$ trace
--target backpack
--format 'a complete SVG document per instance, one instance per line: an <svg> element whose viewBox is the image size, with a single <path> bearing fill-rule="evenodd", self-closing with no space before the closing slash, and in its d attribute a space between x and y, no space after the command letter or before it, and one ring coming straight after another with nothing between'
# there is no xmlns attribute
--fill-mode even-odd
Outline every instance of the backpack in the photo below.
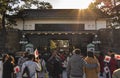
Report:
<svg viewBox="0 0 120 78"><path fill-rule="evenodd" d="M25 66L25 67L22 74L22 78L30 78L30 74L29 70L27 66Z"/></svg>

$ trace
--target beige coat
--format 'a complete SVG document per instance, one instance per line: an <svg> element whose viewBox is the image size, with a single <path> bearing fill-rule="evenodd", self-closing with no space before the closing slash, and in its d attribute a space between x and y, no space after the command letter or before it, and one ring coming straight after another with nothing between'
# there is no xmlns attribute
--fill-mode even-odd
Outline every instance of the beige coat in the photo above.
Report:
<svg viewBox="0 0 120 78"><path fill-rule="evenodd" d="M115 70L112 75L112 78L120 78L120 68L116 70Z"/></svg>
<svg viewBox="0 0 120 78"><path fill-rule="evenodd" d="M90 64L94 64L97 63L98 65L98 67L94 68L88 68L84 67L84 71L86 76L86 78L98 78L98 74L100 71L100 65L97 59L98 58L87 57L86 56L85 61Z"/></svg>

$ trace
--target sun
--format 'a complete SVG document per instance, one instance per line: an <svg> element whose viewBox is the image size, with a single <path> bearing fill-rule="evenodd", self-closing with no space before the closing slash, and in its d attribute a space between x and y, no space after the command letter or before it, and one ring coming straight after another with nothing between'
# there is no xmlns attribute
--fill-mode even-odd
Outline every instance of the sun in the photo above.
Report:
<svg viewBox="0 0 120 78"><path fill-rule="evenodd" d="M53 9L83 9L88 8L89 4L94 0L57 0L60 1L54 4L53 2Z"/></svg>
<svg viewBox="0 0 120 78"><path fill-rule="evenodd" d="M94 1L92 0L79 0L81 1L79 5L77 6L79 10L80 9L84 9L88 8L89 4Z"/></svg>

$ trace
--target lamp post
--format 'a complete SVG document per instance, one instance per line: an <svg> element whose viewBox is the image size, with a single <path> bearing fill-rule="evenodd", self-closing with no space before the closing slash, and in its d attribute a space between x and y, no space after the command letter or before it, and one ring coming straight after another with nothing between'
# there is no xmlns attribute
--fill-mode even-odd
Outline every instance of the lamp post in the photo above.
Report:
<svg viewBox="0 0 120 78"><path fill-rule="evenodd" d="M19 43L22 45L21 48L22 51L25 51L25 46L28 42L28 41L24 34L23 34L21 39Z"/></svg>
<svg viewBox="0 0 120 78"><path fill-rule="evenodd" d="M95 46L95 51L96 53L100 51L99 45L101 42L98 38L98 37L97 33L94 37L94 38L92 42Z"/></svg>

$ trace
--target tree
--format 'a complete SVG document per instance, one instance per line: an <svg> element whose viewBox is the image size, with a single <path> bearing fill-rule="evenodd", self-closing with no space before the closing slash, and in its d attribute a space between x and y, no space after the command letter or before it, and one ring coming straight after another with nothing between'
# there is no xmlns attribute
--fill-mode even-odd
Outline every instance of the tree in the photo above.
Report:
<svg viewBox="0 0 120 78"><path fill-rule="evenodd" d="M25 9L32 9L30 8L39 9L52 9L52 5L50 3L46 2L41 2L38 0L0 0L0 5L1 9L0 7L0 13L2 16L2 29L5 30L6 30L5 27L5 19L6 15L17 14L20 10ZM9 19L9 21L14 22L16 21L13 21Z"/></svg>
<svg viewBox="0 0 120 78"><path fill-rule="evenodd" d="M52 9L52 5L50 3L46 2L43 1L43 2L38 3L40 4L38 9Z"/></svg>
<svg viewBox="0 0 120 78"><path fill-rule="evenodd" d="M115 34L116 34L116 31L119 33L116 29L116 28L120 28L120 4L118 6L116 0L97 0L89 5L89 8L95 8L95 9L98 9L101 10L101 12L102 12L106 14L111 18L109 19L109 28L107 28L104 30L104 33L102 29L102 32L101 32L101 39L104 38L103 36L107 36L108 37L107 40L108 42L103 41L104 39L102 40L103 42L102 44L104 46L106 45L106 43L109 43L107 44L107 48L109 46L110 49L113 49L113 48L118 48L115 46L118 45L118 42L117 43L115 43L118 38L116 39L116 35ZM120 0L117 1L120 3ZM104 45L104 42L105 42L105 45ZM111 1L113 1L112 3ZM105 34L105 33L107 33ZM99 36L100 36L100 35Z"/></svg>
<svg viewBox="0 0 120 78"><path fill-rule="evenodd" d="M104 13L111 17L110 21L111 25L110 23L110 28L116 29L114 28L120 27L120 12L118 11L120 11L119 7L120 9L120 4L118 5L115 4L118 2L120 2L120 0L115 1L117 0L94 0L96 1L92 3L89 5L90 6L88 7L96 10L100 10Z"/></svg>
<svg viewBox="0 0 120 78"><path fill-rule="evenodd" d="M41 9L42 5L43 6L39 0L0 0L0 12L1 16L2 26L0 27L2 30L2 34L4 39L2 40L5 40L6 32L6 25L12 25L10 23L14 24L13 23L15 24L15 21L11 19L5 17L9 16L7 15L12 15L17 14L20 10L25 9L32 9L30 8L35 7L35 9ZM44 7L45 5L44 9L51 9L52 7L53 6L49 4L51 3L45 2L43 3L45 3ZM7 22L9 24L6 24L6 20Z"/></svg>

